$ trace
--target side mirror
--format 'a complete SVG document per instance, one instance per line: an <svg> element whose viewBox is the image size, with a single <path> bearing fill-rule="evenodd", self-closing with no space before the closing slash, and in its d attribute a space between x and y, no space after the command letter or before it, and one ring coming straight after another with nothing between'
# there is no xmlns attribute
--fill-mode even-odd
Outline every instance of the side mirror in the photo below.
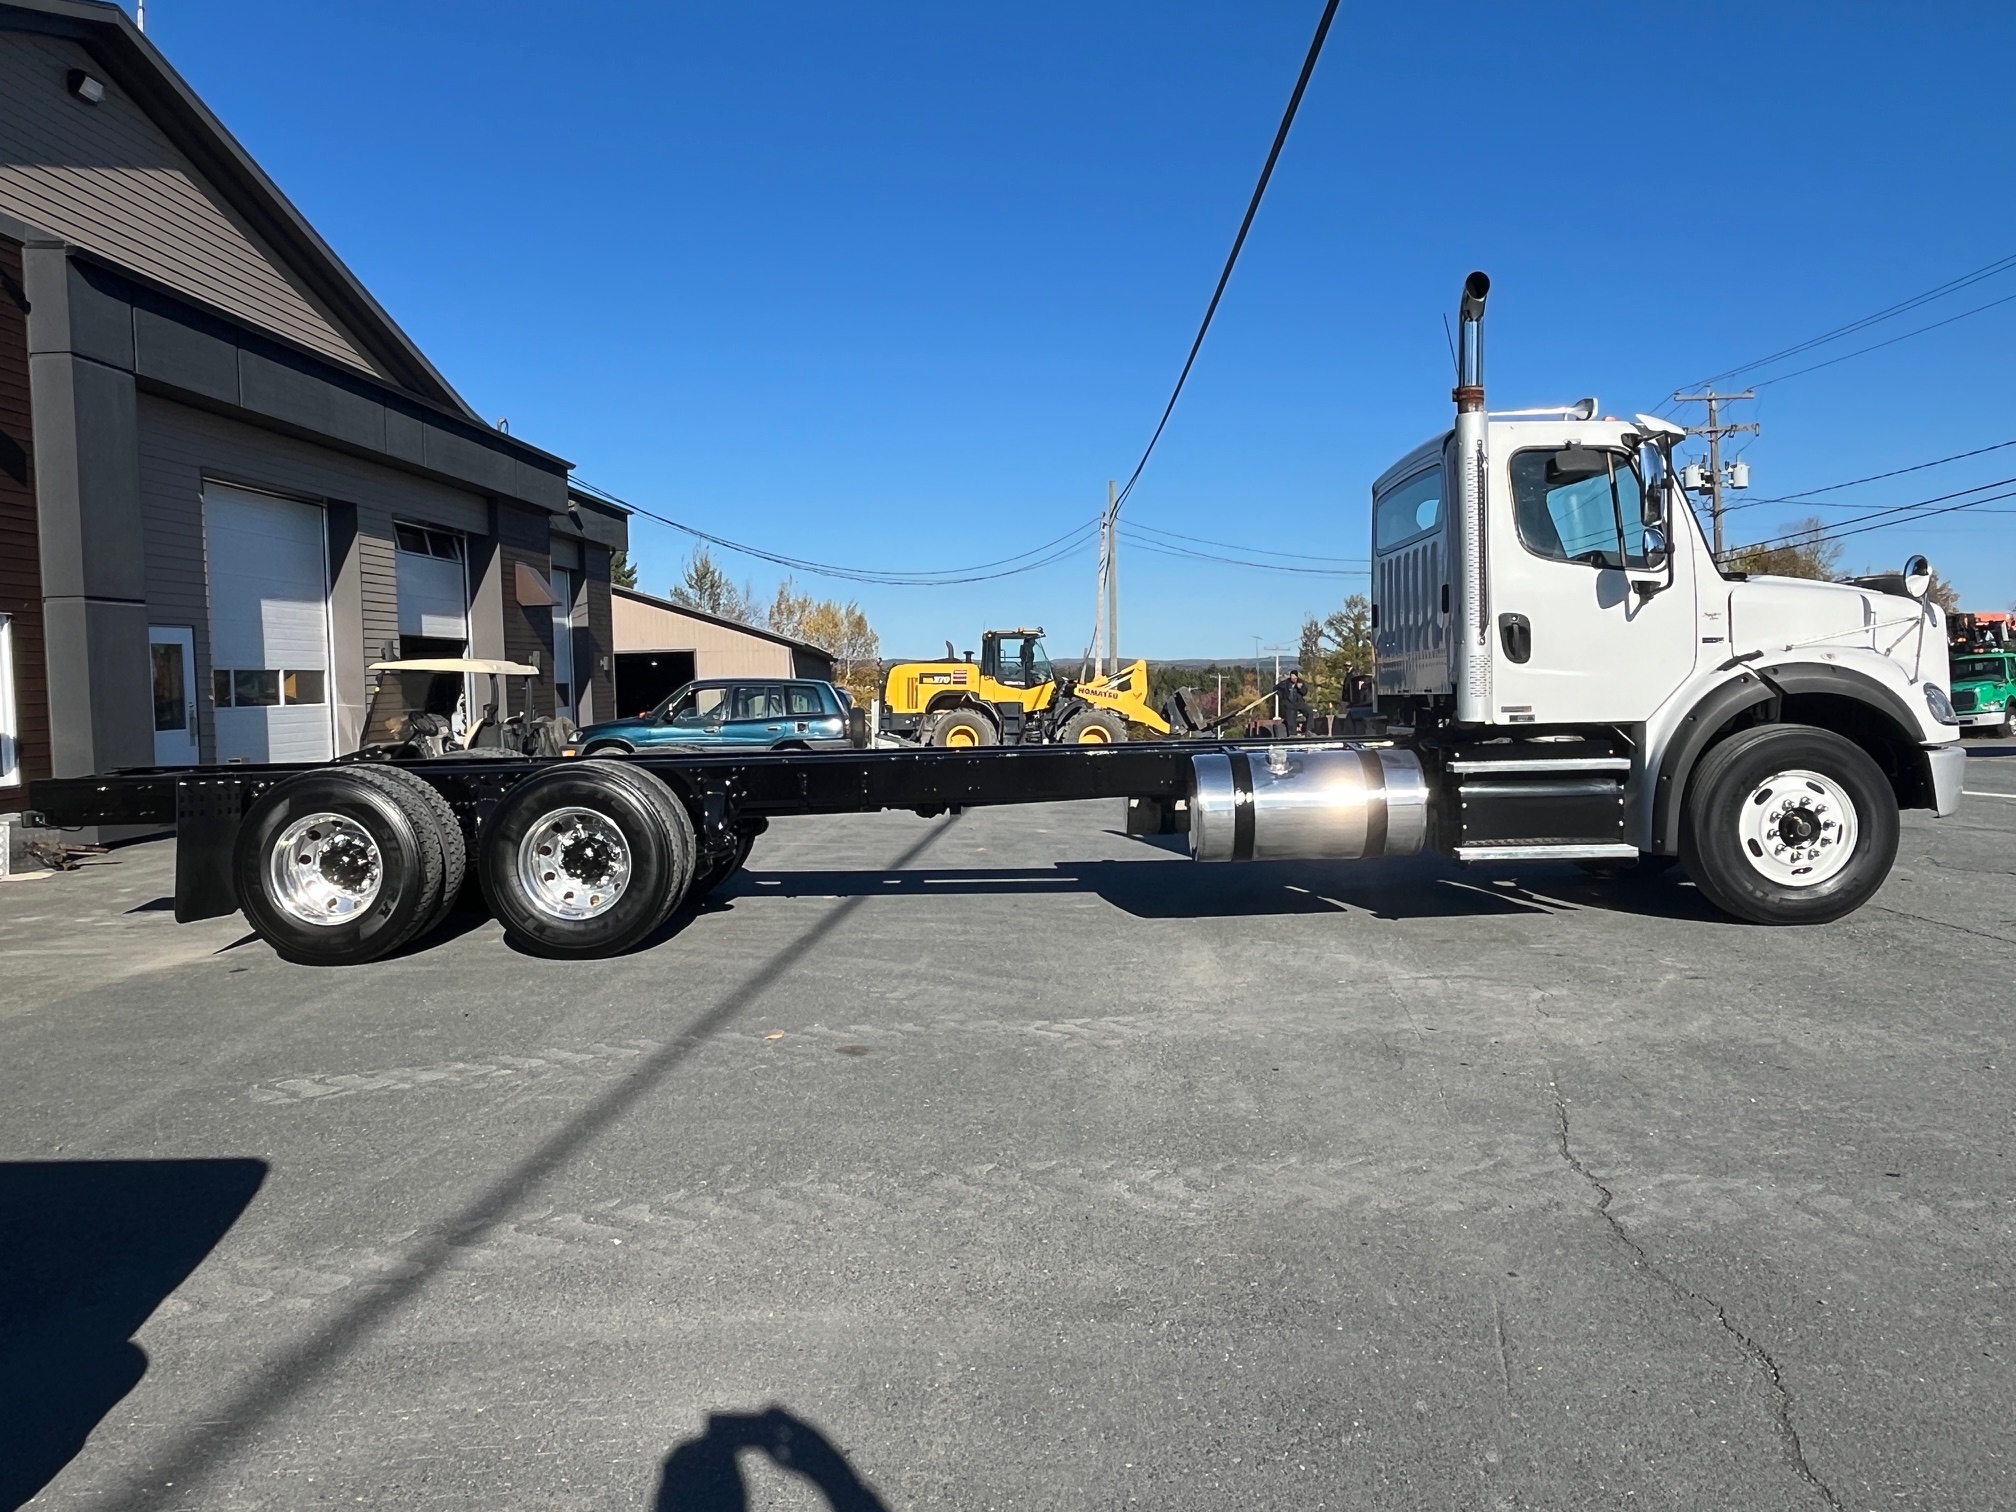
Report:
<svg viewBox="0 0 2016 1512"><path fill-rule="evenodd" d="M1932 572L1929 562L1923 555L1913 555L1907 560L1902 573L1907 594L1922 601L1930 589Z"/></svg>
<svg viewBox="0 0 2016 1512"><path fill-rule="evenodd" d="M1670 548L1664 530L1658 526L1648 524L1643 530L1642 547L1647 569L1654 571L1663 571L1667 564Z"/></svg>
<svg viewBox="0 0 2016 1512"><path fill-rule="evenodd" d="M1651 528L1664 527L1668 481L1667 455L1655 440L1640 441L1637 450L1637 459L1642 481L1641 520L1648 529L1648 555L1651 550L1650 544Z"/></svg>

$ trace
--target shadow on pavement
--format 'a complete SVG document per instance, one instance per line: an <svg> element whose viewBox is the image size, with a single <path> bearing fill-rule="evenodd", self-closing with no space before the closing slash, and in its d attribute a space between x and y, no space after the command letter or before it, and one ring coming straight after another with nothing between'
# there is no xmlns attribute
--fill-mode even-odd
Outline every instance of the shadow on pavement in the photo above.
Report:
<svg viewBox="0 0 2016 1512"><path fill-rule="evenodd" d="M837 1447L817 1428L780 1407L773 1406L759 1414L713 1413L704 1433L675 1447L664 1463L653 1512L747 1512L750 1497L737 1460L738 1452L747 1449L767 1454L778 1466L803 1478L819 1490L834 1512L888 1512L886 1504L857 1474Z"/></svg>
<svg viewBox="0 0 2016 1512"><path fill-rule="evenodd" d="M91 1431L146 1373L147 1357L131 1338L157 1306L190 1275L244 1211L268 1173L263 1160L0 1162L0 1509L16 1509L39 1491L79 1452Z"/></svg>
<svg viewBox="0 0 2016 1512"><path fill-rule="evenodd" d="M1565 863L1463 867L1436 856L1370 862L1256 862L1233 865L1171 864L1171 860L1105 860L1062 862L1036 867L936 868L886 872L870 870L747 871L721 889L722 900L768 897L1015 896L1092 892L1128 914L1151 919L1251 917L1360 911L1385 920L1555 913L1579 907L1665 918L1728 921L1690 886L1682 886L1677 876L1645 881L1602 882Z"/></svg>

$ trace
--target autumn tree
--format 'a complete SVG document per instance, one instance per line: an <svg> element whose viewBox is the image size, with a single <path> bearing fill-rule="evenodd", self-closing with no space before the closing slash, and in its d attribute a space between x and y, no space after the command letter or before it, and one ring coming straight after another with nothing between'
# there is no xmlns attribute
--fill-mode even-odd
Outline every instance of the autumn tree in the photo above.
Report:
<svg viewBox="0 0 2016 1512"><path fill-rule="evenodd" d="M1839 576L1842 546L1827 536L1825 522L1818 517L1806 517L1773 542L1737 548L1727 554L1723 566L1730 572L1831 580Z"/></svg>
<svg viewBox="0 0 2016 1512"><path fill-rule="evenodd" d="M1342 607L1319 620L1312 614L1305 618L1300 637L1300 667L1310 687L1311 704L1318 708L1341 700L1346 676L1352 672L1367 673L1373 671L1374 655L1370 601L1363 593L1350 594Z"/></svg>
<svg viewBox="0 0 2016 1512"><path fill-rule="evenodd" d="M881 669L879 637L856 602L821 599L799 591L789 577L779 585L767 616L768 628L775 633L821 648L834 656L834 680L862 706L881 696Z"/></svg>

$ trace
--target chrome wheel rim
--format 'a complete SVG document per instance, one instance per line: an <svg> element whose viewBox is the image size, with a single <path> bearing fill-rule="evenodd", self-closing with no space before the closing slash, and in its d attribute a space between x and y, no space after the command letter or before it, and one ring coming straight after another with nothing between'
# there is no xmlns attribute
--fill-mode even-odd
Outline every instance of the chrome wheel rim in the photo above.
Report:
<svg viewBox="0 0 2016 1512"><path fill-rule="evenodd" d="M521 889L534 907L551 917L564 920L582 920L597 917L615 906L627 888L632 870L632 852L621 830L605 814L586 808L568 807L542 815L525 834L519 846L517 868Z"/></svg>
<svg viewBox="0 0 2016 1512"><path fill-rule="evenodd" d="M1776 773L1757 784L1745 802L1738 822L1742 852L1754 871L1779 886L1806 888L1825 883L1843 871L1853 854L1859 830L1856 808L1842 785L1826 775L1802 768Z"/></svg>
<svg viewBox="0 0 2016 1512"><path fill-rule="evenodd" d="M300 818L283 830L269 853L269 890L274 901L292 918L311 925L330 928L350 922L371 910L383 887L384 860L375 840L361 824L345 816L324 812Z"/></svg>

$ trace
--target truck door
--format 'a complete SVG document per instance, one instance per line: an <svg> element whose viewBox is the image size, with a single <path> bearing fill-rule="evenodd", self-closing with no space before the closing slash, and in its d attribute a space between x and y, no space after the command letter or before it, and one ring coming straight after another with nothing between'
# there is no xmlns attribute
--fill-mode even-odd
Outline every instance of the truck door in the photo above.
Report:
<svg viewBox="0 0 2016 1512"><path fill-rule="evenodd" d="M1494 502L1487 550L1491 569L1488 596L1493 648L1492 723L1636 723L1645 721L1692 672L1699 651L1692 554L1682 521L1672 522L1671 570L1651 571L1645 554L1640 482L1631 455L1624 451L1568 443L1519 445L1505 454L1494 447Z"/></svg>

